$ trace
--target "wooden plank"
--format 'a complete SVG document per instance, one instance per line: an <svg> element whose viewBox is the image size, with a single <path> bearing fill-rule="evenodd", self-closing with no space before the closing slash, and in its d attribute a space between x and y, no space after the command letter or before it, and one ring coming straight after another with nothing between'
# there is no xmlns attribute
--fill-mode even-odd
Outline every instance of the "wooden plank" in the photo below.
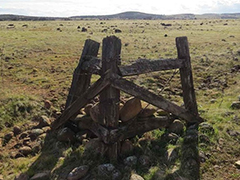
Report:
<svg viewBox="0 0 240 180"><path fill-rule="evenodd" d="M176 39L176 43L178 55L178 59L179 58L185 59L184 63L184 67L180 68L180 73L181 81L183 92L183 97L185 108L197 117L199 117L197 105L194 88L191 64L189 49L187 37L177 37ZM201 121L199 119L197 123L195 123L195 127L190 123L187 124L187 128L186 133L182 147L181 167L181 171L185 173L185 177L189 178L200 179L200 164L198 146L198 125ZM191 137L191 141L189 141L189 137ZM191 167L188 165L191 164Z"/></svg>
<svg viewBox="0 0 240 180"><path fill-rule="evenodd" d="M170 125L170 123L174 120L166 116L162 116L164 117L158 117L138 118L136 121L125 124L120 125L119 129L110 130L110 131L104 127L96 123L92 120L88 118L84 117L75 119L78 123L79 127L90 130L91 131L102 140L106 144L113 144L118 141L122 141L124 140L149 131L160 128L164 128Z"/></svg>
<svg viewBox="0 0 240 180"><path fill-rule="evenodd" d="M177 38L176 39L176 43L178 55L179 60L180 59L185 59L184 64L184 66L180 68L180 72L182 88L183 92L183 97L185 108L191 112L196 116L198 116L198 112L195 94L193 82L192 70L191 66L191 62L190 58L188 42L187 37L179 37Z"/></svg>
<svg viewBox="0 0 240 180"><path fill-rule="evenodd" d="M79 110L83 107L91 100L96 96L105 88L110 84L109 76L108 73L105 75L97 81L86 91L79 97L66 109L64 111L62 115L54 121L51 127L54 130L61 126L62 125L70 119L71 117L76 115Z"/></svg>
<svg viewBox="0 0 240 180"><path fill-rule="evenodd" d="M161 96L148 91L148 90L142 87L140 87L131 82L128 81L118 76L118 79L117 77L111 82L111 86L112 86L121 90L127 93L145 101L160 108L177 116L181 118L182 118L188 122L202 122L203 120L202 118L191 113L187 110L178 106L177 105L166 100Z"/></svg>
<svg viewBox="0 0 240 180"><path fill-rule="evenodd" d="M114 129L118 129L119 112L120 92L121 91L111 86L108 86L104 91L100 93L100 102L99 106L100 114L100 124L103 125L109 129L113 128ZM104 73L109 70L113 73L115 74L119 74L118 65L122 64L121 63L120 59L121 47L121 40L119 39L115 36L111 36L103 39L102 56L102 73ZM111 146L107 146L109 150L108 155L110 159L117 159L118 156L117 151L117 143L115 143Z"/></svg>
<svg viewBox="0 0 240 180"><path fill-rule="evenodd" d="M140 59L142 60L137 60L137 62L127 66L119 67L120 71L122 76L129 76L136 75L153 72L165 70L177 69L182 67L183 65L183 59L168 59L158 60L154 60Z"/></svg>
<svg viewBox="0 0 240 180"><path fill-rule="evenodd" d="M81 68L83 63L84 63L90 59L85 57L93 56L97 56L100 44L101 43L96 42L92 40L89 39L85 41L85 43L81 57L79 61L79 63L74 72L73 75L71 86L69 92L65 106L65 109L67 109L77 98L78 97L89 88L90 84L91 77L91 73L89 73Z"/></svg>

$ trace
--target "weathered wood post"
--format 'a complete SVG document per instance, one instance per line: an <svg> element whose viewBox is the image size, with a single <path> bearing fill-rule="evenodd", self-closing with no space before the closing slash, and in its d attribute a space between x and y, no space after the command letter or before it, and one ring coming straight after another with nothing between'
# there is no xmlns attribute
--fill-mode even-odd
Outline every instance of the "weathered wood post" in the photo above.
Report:
<svg viewBox="0 0 240 180"><path fill-rule="evenodd" d="M119 114L119 106L120 94L120 90L117 89L113 87L109 86L104 91L100 93L100 124L106 127L110 130L116 129L118 128ZM103 39L102 56L102 74L109 70L113 73L119 74L119 70L117 66L121 64L120 58L121 48L121 40L114 36L113 36L108 37ZM108 145L108 155L110 159L117 159L118 153L118 142L113 142L113 144Z"/></svg>
<svg viewBox="0 0 240 180"><path fill-rule="evenodd" d="M86 39L85 43L81 57L79 61L79 63L74 72L72 81L71 85L67 99L65 106L65 109L69 107L77 98L78 97L85 92L90 85L91 77L92 74L89 73L84 71L82 68L82 64L90 58L87 58L91 56L95 57L97 56L100 44L100 43L94 41L90 39Z"/></svg>
<svg viewBox="0 0 240 180"><path fill-rule="evenodd" d="M199 117L196 100L193 82L192 71L190 57L188 42L187 37L179 37L177 38L176 39L176 43L178 54L178 58L181 59L185 59L183 67L180 68L180 72L182 88L183 92L183 97L185 108L186 109L197 117ZM180 170L181 170L183 175L192 180L196 180L200 179L200 164L198 146L198 123L195 124L195 126L189 126L194 124L188 122L187 127L186 134L183 142L182 149L181 165Z"/></svg>

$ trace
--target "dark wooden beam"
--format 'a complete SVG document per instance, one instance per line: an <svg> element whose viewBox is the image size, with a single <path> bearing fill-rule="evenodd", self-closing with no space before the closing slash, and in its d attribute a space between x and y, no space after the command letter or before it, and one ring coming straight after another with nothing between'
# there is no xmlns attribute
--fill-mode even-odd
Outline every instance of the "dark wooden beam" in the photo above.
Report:
<svg viewBox="0 0 240 180"><path fill-rule="evenodd" d="M100 44L99 43L89 39L85 41L85 43L81 57L79 61L79 63L74 72L71 85L65 106L65 109L67 109L81 94L87 90L90 85L91 76L92 74L82 69L82 65L88 61L90 61L89 60L88 56L95 57L97 56Z"/></svg>
<svg viewBox="0 0 240 180"><path fill-rule="evenodd" d="M173 103L164 99L162 96L158 95L155 94L142 87L140 87L133 83L124 79L119 76L115 75L117 77L111 82L111 86L112 86L121 90L127 93L145 101L160 108L177 116L181 118L182 118L188 122L202 122L203 120L202 118L196 115L185 109L180 107Z"/></svg>
<svg viewBox="0 0 240 180"><path fill-rule="evenodd" d="M136 75L153 72L165 70L177 69L182 67L183 65L183 59L170 59L156 60L152 60L143 59L139 60L136 60L138 61L130 65L126 66L119 67L120 71L122 76L129 76Z"/></svg>
<svg viewBox="0 0 240 180"><path fill-rule="evenodd" d="M198 116L198 110L197 105L194 88L193 81L192 70L191 66L191 62L190 58L189 49L187 37L177 37L176 40L177 51L178 53L178 58L183 59L184 59L184 66L180 68L180 74L182 87L183 93L183 97L185 108L186 109L191 112L195 115Z"/></svg>
<svg viewBox="0 0 240 180"><path fill-rule="evenodd" d="M99 123L104 126L108 129L118 129L119 113L120 91L120 90L115 88L111 86L110 86L104 89L104 91L100 93L100 101L99 106L100 114ZM120 55L121 51L121 40L115 36L111 36L103 39L102 56L102 73L104 73L109 70L114 74L120 74L118 67L121 63ZM118 142L116 141L111 144L113 145L108 146L108 155L110 159L117 159L118 155ZM106 138L110 138L109 135L108 137L104 137Z"/></svg>

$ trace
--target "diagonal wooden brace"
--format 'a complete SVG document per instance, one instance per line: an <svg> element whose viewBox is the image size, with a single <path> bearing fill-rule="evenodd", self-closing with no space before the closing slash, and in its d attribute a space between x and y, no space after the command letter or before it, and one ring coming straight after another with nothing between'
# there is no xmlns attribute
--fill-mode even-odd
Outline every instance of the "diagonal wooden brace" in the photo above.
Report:
<svg viewBox="0 0 240 180"><path fill-rule="evenodd" d="M169 101L164 99L162 96L158 95L155 94L142 87L140 87L135 84L120 77L119 75L115 74L114 73L115 78L111 78L114 80L111 82L111 86L120 90L124 91L124 92L134 96L147 102L166 111L171 113L181 118L182 118L188 122L199 122L197 123L203 122L203 119L202 118L198 116L193 114L187 110L178 106L175 104Z"/></svg>
<svg viewBox="0 0 240 180"><path fill-rule="evenodd" d="M110 73L109 71L107 72L89 88L66 109L61 116L54 121L51 127L53 131L54 130L57 129L70 119L72 116L76 115L81 108L82 108L91 100L96 96L105 88L110 85Z"/></svg>

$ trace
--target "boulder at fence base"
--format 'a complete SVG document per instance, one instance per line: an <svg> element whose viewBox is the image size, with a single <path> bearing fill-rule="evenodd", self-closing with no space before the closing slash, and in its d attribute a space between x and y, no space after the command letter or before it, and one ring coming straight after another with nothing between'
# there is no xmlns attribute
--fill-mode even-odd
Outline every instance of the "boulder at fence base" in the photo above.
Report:
<svg viewBox="0 0 240 180"><path fill-rule="evenodd" d="M126 102L122 108L120 112L120 119L124 122L128 121L136 116L142 109L141 101L139 99L135 98L132 98Z"/></svg>

